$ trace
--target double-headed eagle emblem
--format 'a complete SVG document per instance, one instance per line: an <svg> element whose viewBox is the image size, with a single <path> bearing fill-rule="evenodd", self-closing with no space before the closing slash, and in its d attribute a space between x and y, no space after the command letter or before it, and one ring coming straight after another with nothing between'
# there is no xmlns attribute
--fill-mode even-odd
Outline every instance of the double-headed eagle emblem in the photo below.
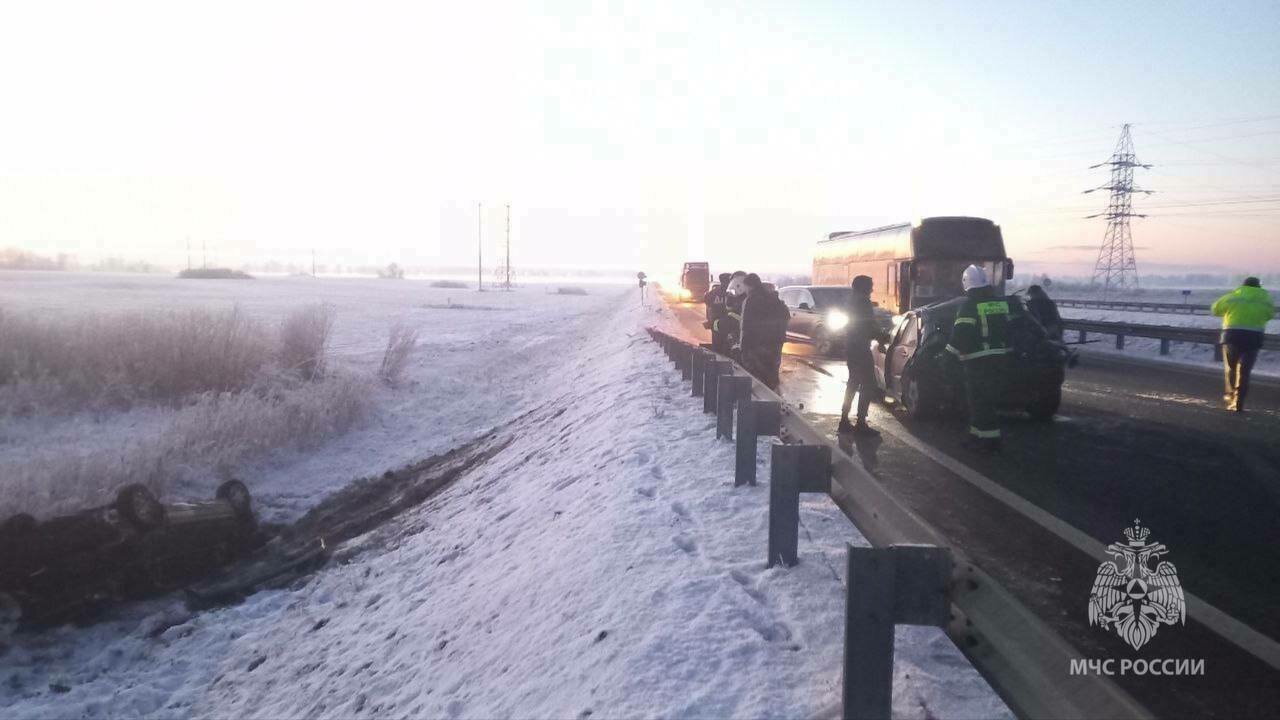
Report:
<svg viewBox="0 0 1280 720"><path fill-rule="evenodd" d="M1150 563L1169 551L1165 545L1147 541L1151 531L1135 519L1133 526L1123 530L1128 541L1110 544L1107 550L1123 567L1112 561L1103 562L1098 568L1088 605L1089 625L1098 625L1107 630L1114 629L1119 636L1137 650L1153 638L1161 625L1185 624L1186 614L1184 595L1173 564L1162 560L1151 570Z"/></svg>

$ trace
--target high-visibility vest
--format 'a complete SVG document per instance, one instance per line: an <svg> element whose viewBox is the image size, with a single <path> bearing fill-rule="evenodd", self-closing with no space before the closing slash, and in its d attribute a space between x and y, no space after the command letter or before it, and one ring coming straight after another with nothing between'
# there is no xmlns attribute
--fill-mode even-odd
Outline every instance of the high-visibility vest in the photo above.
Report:
<svg viewBox="0 0 1280 720"><path fill-rule="evenodd" d="M1212 314L1223 317L1222 328L1226 330L1249 330L1265 332L1267 322L1275 316L1274 304L1269 294L1260 287L1242 286L1219 298L1211 307Z"/></svg>

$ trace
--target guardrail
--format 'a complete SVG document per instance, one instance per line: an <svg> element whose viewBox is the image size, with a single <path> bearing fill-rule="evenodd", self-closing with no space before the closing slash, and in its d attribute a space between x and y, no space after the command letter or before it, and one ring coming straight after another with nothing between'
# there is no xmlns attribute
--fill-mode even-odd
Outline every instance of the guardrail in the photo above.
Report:
<svg viewBox="0 0 1280 720"><path fill-rule="evenodd" d="M1160 355L1169 355L1171 341L1214 345L1214 360L1221 360L1220 331L1216 329L1150 325L1119 322L1063 319L1063 329L1077 331L1079 342L1085 342L1090 333L1114 336L1116 349L1124 349L1126 336L1160 339ZM1280 350L1280 336L1266 333L1263 340L1263 350Z"/></svg>
<svg viewBox="0 0 1280 720"><path fill-rule="evenodd" d="M1107 309L1153 313L1178 314L1209 315L1211 306L1199 304L1154 302L1138 300L1103 300L1060 298L1055 298L1054 301L1058 306Z"/></svg>
<svg viewBox="0 0 1280 720"><path fill-rule="evenodd" d="M1084 718L1089 717L1152 717L1150 712L1109 678L1100 674L1068 674L1071 660L1083 655L1053 630L914 512L896 500L881 484L821 432L786 407L781 398L728 359L651 327L648 332L691 383L691 396L701 397L704 411L717 414L716 436L735 440L735 485L755 485L757 436L776 436L782 441L771 449L769 530L766 549L768 565L798 563L798 505L800 492L826 492L871 544L871 548L848 547L848 563L842 717L889 718L892 686L893 624L940 626L1018 717Z"/></svg>

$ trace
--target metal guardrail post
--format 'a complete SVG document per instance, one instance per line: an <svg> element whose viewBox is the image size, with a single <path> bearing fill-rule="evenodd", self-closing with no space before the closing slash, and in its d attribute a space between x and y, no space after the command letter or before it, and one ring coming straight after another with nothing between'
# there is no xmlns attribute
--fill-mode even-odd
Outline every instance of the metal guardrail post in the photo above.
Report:
<svg viewBox="0 0 1280 720"><path fill-rule="evenodd" d="M756 486L756 461L757 439L761 436L777 436L781 427L781 404L776 401L756 401L748 398L739 402L737 410L737 418L735 468L735 487L745 485Z"/></svg>
<svg viewBox="0 0 1280 720"><path fill-rule="evenodd" d="M691 347L682 343L679 347L677 355L677 365L681 372L682 381L691 379L691 362L694 351Z"/></svg>
<svg viewBox="0 0 1280 720"><path fill-rule="evenodd" d="M774 444L772 448L771 467L767 566L771 567L780 562L788 567L798 564L799 496L803 492L829 493L831 489L831 448L827 445L794 445Z"/></svg>
<svg viewBox="0 0 1280 720"><path fill-rule="evenodd" d="M842 718L867 718L889 720L891 709L895 624L945 627L950 621L950 603L947 592L953 564L947 549L930 545L893 545L883 548L849 546L848 550Z"/></svg>
<svg viewBox="0 0 1280 720"><path fill-rule="evenodd" d="M737 405L742 400L750 398L752 386L751 378L747 376L725 375L718 378L717 411L717 438L733 439L734 412Z"/></svg>
<svg viewBox="0 0 1280 720"><path fill-rule="evenodd" d="M691 377L692 383L691 394L695 397L701 397L703 394L704 384L704 366L709 360L711 356L705 351L698 349L694 349L691 353Z"/></svg>
<svg viewBox="0 0 1280 720"><path fill-rule="evenodd" d="M1160 341L1160 345L1159 354L1163 356L1164 355L1168 355L1170 351L1170 340L1167 338L1161 338Z"/></svg>
<svg viewBox="0 0 1280 720"><path fill-rule="evenodd" d="M1213 346L1213 357L1214 361L1221 362L1223 358L1222 344L1215 343Z"/></svg>
<svg viewBox="0 0 1280 720"><path fill-rule="evenodd" d="M1078 342L1082 344L1086 342L1087 334L1085 330L1081 329L1078 332Z"/></svg>
<svg viewBox="0 0 1280 720"><path fill-rule="evenodd" d="M704 412L708 414L715 414L717 410L718 390L718 382L721 377L733 374L733 365L732 361L713 360L704 366L703 397L704 402L703 407Z"/></svg>
<svg viewBox="0 0 1280 720"><path fill-rule="evenodd" d="M1125 346L1125 334L1116 334L1115 346L1117 350L1123 350Z"/></svg>

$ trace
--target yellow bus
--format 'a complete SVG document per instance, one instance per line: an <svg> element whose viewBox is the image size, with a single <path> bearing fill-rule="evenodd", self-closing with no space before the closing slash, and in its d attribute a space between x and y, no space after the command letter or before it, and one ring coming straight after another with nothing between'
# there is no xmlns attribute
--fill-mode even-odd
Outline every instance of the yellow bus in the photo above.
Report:
<svg viewBox="0 0 1280 720"><path fill-rule="evenodd" d="M847 287L856 275L868 275L876 285L871 298L882 308L895 314L962 294L961 277L964 268L971 264L985 268L997 294L1004 294L1005 281L1013 276L1013 263L1006 254L1000 227L989 219L969 217L931 217L912 223L902 223L862 231L834 232L818 243L813 262L813 285Z"/></svg>

